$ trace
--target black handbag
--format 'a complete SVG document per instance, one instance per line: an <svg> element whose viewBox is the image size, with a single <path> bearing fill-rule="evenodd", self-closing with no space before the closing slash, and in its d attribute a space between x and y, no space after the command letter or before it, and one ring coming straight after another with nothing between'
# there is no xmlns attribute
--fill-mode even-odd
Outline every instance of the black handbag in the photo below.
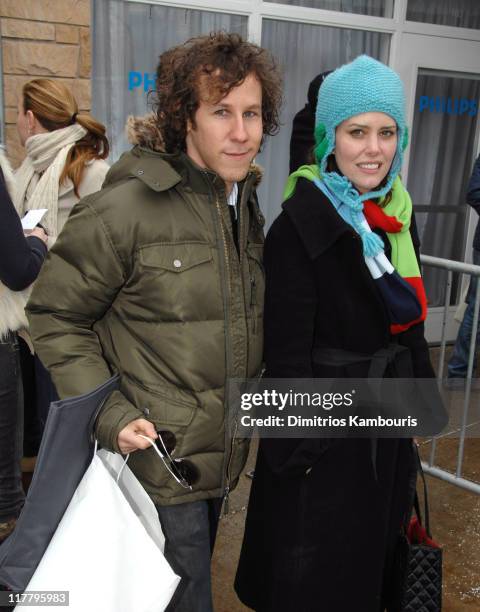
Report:
<svg viewBox="0 0 480 612"><path fill-rule="evenodd" d="M423 526L417 492L415 492L414 506L416 515L410 521L409 525L404 525L398 544L396 554L396 565L395 569L398 588L394 600L388 608L388 612L440 612L442 607L442 550L433 539L431 534L427 486L417 449L415 449L418 465L418 470L423 481L424 497L424 514L425 522Z"/></svg>

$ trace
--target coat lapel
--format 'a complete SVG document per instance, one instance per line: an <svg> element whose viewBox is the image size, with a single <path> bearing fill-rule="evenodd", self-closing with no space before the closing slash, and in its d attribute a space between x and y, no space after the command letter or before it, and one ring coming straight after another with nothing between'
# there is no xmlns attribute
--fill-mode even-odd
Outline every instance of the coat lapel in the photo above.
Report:
<svg viewBox="0 0 480 612"><path fill-rule="evenodd" d="M353 229L344 221L323 193L316 187L314 183L304 178L298 179L294 198L286 200L282 205L283 210L287 213L294 225L311 259L315 259L334 244L345 232L355 233Z"/></svg>

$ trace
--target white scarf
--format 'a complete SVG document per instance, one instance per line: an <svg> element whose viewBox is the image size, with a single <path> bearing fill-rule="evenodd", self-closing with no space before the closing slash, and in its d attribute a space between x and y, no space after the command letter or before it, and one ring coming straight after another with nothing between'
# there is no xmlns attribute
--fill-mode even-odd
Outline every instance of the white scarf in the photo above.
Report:
<svg viewBox="0 0 480 612"><path fill-rule="evenodd" d="M15 174L15 186L14 205L21 218L27 210L46 208L47 212L42 222L49 235L56 239L57 233L57 223L59 188L59 182L60 176L65 166L67 156L73 145L87 134L86 129L76 123L71 126L45 133L36 134L27 139L25 145L27 156ZM29 186L32 181L36 181L33 191L26 202L26 197Z"/></svg>

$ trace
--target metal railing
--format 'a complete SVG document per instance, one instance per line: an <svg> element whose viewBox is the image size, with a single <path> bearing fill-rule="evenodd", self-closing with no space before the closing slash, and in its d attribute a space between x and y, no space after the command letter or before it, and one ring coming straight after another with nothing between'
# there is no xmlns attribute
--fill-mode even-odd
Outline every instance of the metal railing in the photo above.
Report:
<svg viewBox="0 0 480 612"><path fill-rule="evenodd" d="M422 463L425 472L446 481L480 495L480 484L462 477L462 473L465 445L465 440L467 432L472 386L472 377L474 362L479 315L480 299L480 282L477 282L475 297L474 311L470 342L467 375L465 381L463 406L460 426L457 432L459 436L459 444L455 474L434 465L438 438L448 434L442 434L437 438L433 438L429 460ZM453 272L468 274L472 276L480 277L480 266L425 255L421 255L421 265L443 269L447 271L447 282L442 321L442 329L439 365L437 375L439 385L443 385L446 347L446 334L447 320L451 297Z"/></svg>

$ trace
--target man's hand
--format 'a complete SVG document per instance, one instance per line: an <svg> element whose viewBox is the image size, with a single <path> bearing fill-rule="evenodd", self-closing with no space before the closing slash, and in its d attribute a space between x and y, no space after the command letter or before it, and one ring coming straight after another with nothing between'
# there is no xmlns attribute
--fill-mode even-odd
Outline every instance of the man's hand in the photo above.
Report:
<svg viewBox="0 0 480 612"><path fill-rule="evenodd" d="M158 438L154 425L145 419L140 418L131 422L119 432L117 442L122 454L128 454L137 450L146 449L151 446L148 441L140 437L138 434L141 434L154 440Z"/></svg>

